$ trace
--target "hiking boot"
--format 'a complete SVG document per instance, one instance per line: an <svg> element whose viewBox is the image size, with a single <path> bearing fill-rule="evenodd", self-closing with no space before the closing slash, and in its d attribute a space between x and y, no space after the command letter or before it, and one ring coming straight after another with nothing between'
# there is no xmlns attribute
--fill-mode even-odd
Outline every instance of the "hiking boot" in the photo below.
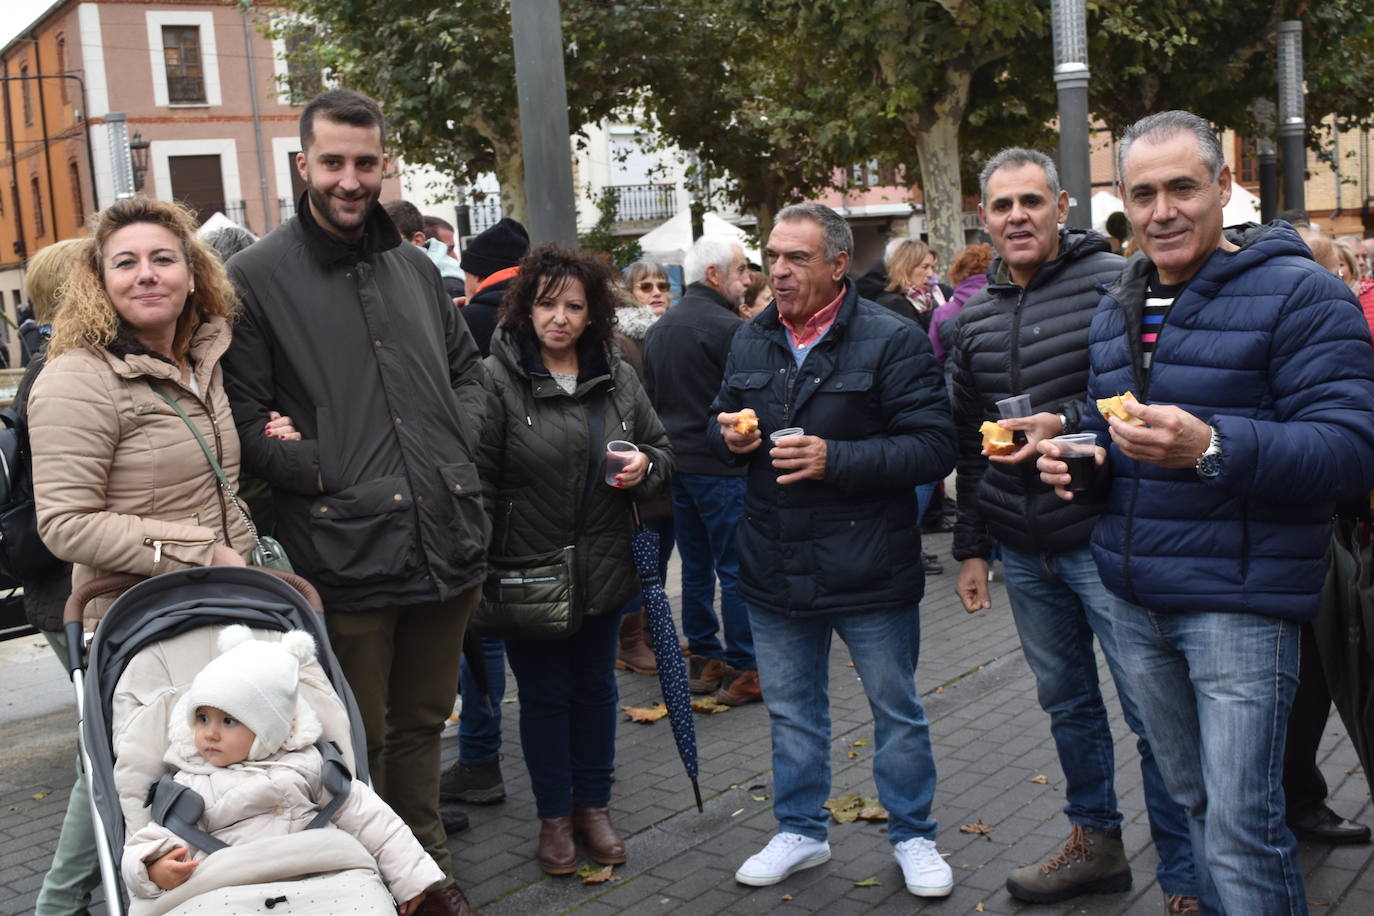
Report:
<svg viewBox="0 0 1374 916"><path fill-rule="evenodd" d="M917 897L944 897L949 895L953 886L952 870L938 850L934 841L917 836L894 845L894 855L901 869L907 890Z"/></svg>
<svg viewBox="0 0 1374 916"><path fill-rule="evenodd" d="M471 766L458 761L442 772L439 792L441 801L483 805L493 804L503 801L506 795L499 760L494 759L486 763Z"/></svg>
<svg viewBox="0 0 1374 916"><path fill-rule="evenodd" d="M713 694L720 686L730 669L723 660L693 655L688 658L688 684L691 694Z"/></svg>
<svg viewBox="0 0 1374 916"><path fill-rule="evenodd" d="M1120 837L1106 836L1088 827L1073 823L1071 835L1061 850L1046 862L1015 869L1007 879L1006 888L1013 897L1024 902L1042 904L1059 902L1087 893L1116 893L1130 890L1132 877Z"/></svg>
<svg viewBox="0 0 1374 916"><path fill-rule="evenodd" d="M470 824L468 816L465 811L453 804L441 802L439 807L441 821L447 835L452 836L469 828Z"/></svg>
<svg viewBox="0 0 1374 916"><path fill-rule="evenodd" d="M649 642L648 628L645 624L645 611L625 615L622 619L619 634L619 645L615 669L628 670L634 673L650 675L657 674L656 660Z"/></svg>
<svg viewBox="0 0 1374 916"><path fill-rule="evenodd" d="M1166 893L1166 913L1170 916L1198 916L1199 910L1197 896L1171 895Z"/></svg>
<svg viewBox="0 0 1374 916"><path fill-rule="evenodd" d="M769 886L779 883L794 872L822 864L830 859L831 853L828 843L823 840L814 840L798 834L783 832L774 836L763 850L746 860L735 874L735 880L742 884L753 886Z"/></svg>
<svg viewBox="0 0 1374 916"><path fill-rule="evenodd" d="M730 706L737 706L762 701L762 696L757 669L739 670L730 668L723 680L721 687L714 693L713 697L717 703Z"/></svg>

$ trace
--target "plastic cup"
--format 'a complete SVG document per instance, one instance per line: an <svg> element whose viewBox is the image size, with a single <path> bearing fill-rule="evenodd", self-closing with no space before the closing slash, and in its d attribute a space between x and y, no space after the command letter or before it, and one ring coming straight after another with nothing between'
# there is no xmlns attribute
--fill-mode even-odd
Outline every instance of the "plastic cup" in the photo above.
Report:
<svg viewBox="0 0 1374 916"><path fill-rule="evenodd" d="M1020 394L995 402L1002 419L1028 417L1032 415L1030 395Z"/></svg>
<svg viewBox="0 0 1374 916"><path fill-rule="evenodd" d="M1095 435L1088 433L1062 435L1053 439L1060 451L1060 459L1066 463L1071 480L1067 488L1070 492L1078 493L1090 491L1094 486L1098 471L1096 460L1097 441Z"/></svg>
<svg viewBox="0 0 1374 916"><path fill-rule="evenodd" d="M640 451L634 443L622 440L612 440L606 444L606 458L605 483L614 487L618 486L616 478L635 457Z"/></svg>
<svg viewBox="0 0 1374 916"><path fill-rule="evenodd" d="M782 438L793 436L800 436L805 434L803 428L797 427L792 427L774 431L769 437L772 444L776 446Z"/></svg>
<svg viewBox="0 0 1374 916"><path fill-rule="evenodd" d="M1031 401L1029 395L1020 394L995 402L998 409L1000 417L1004 419L1028 417L1032 415ZM1013 442L1018 445L1024 445L1027 440L1025 432L1017 429L1013 434Z"/></svg>

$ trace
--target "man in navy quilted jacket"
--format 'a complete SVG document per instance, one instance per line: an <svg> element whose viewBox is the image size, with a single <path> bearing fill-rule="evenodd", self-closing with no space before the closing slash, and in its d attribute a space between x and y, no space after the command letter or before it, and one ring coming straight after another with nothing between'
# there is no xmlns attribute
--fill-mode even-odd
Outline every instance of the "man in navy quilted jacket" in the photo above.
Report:
<svg viewBox="0 0 1374 916"><path fill-rule="evenodd" d="M1091 540L1095 560L1111 598L1118 653L1170 794L1188 809L1200 887L1202 913L1299 914L1308 910L1294 838L1285 823L1281 773L1287 719L1297 680L1300 623L1316 615L1335 500L1374 487L1374 361L1367 324L1347 286L1315 264L1299 235L1285 222L1222 229L1222 208L1230 197L1231 177L1215 134L1205 121L1185 111L1149 115L1126 130L1119 147L1123 200L1145 258L1133 260L1099 305L1090 332L1089 402L1131 391L1141 403L1122 405L1128 420L1085 409L1083 428L1097 433L1107 504ZM1068 499L1069 476L1052 439L1040 443L1042 478Z"/></svg>

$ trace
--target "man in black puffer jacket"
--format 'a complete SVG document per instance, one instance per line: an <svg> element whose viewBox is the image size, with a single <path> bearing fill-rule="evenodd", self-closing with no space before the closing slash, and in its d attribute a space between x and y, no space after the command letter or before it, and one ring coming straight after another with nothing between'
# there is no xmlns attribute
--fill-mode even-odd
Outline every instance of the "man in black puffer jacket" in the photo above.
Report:
<svg viewBox="0 0 1374 916"><path fill-rule="evenodd" d="M961 562L958 593L969 613L991 606L987 584L993 538L1002 546L1008 594L1027 662L1036 676L1039 701L1048 713L1065 779L1071 837L1057 857L1075 868L1028 866L1013 871L1006 884L1014 898L1045 904L1096 891L1125 891L1131 884L1113 783L1113 737L1099 686L1093 640L1096 633L1116 682L1126 720L1137 736L1150 826L1159 856L1157 878L1166 895L1180 904L1198 894L1185 813L1169 796L1116 663L1106 596L1087 543L1103 504L1088 494L1063 502L1039 478L1033 460L1039 439L1075 431L1085 398L1089 366L1088 331L1104 285L1119 277L1124 263L1097 232L1056 228L1067 216L1068 201L1051 160L1037 152L1012 147L994 156L982 171L980 214L998 255L989 272L990 284L971 298L957 319L953 408L958 444L958 508L953 556ZM1025 434L1026 444L1009 455L984 457L978 428L983 421L998 418L997 400L1023 394L1030 396L1032 416L1002 423Z"/></svg>

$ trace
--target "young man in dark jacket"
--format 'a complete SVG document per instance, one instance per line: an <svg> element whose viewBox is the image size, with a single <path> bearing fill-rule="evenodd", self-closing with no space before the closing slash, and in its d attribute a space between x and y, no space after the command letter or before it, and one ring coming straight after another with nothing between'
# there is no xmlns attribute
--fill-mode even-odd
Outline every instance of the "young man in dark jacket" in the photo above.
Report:
<svg viewBox="0 0 1374 916"><path fill-rule="evenodd" d="M1052 903L1090 892L1127 891L1132 874L1121 837L1122 820L1114 787L1114 740L1098 681L1094 635L1108 660L1127 723L1137 735L1147 809L1159 859L1157 877L1162 890L1180 912L1194 904L1197 892L1185 814L1167 793L1131 695L1116 663L1108 601L1087 543L1101 508L1100 500L1060 501L1034 471L1038 440L1075 431L1087 386L1089 328L1103 285L1117 279L1124 263L1097 232L1056 228L1067 218L1068 200L1051 159L1035 151L1011 147L992 157L982 170L980 215L999 258L991 265L989 286L972 296L957 319L953 409L959 450L958 506L953 556L961 562L958 592L969 614L991 606L987 582L993 538L1001 545L1008 595L1027 663L1035 676L1040 704L1048 714L1066 784L1070 839L1048 863L1015 869L1006 881L1009 894L1032 903ZM979 424L1000 418L996 401L1020 394L1029 396L1034 416L1002 423L1025 434L1026 443L1011 455L983 456ZM1073 863L1073 868L1050 867L1056 862Z"/></svg>
<svg viewBox="0 0 1374 916"><path fill-rule="evenodd" d="M489 355L491 337L497 325L500 305L518 269L519 262L528 253L530 246L528 232L522 224L512 218L504 218L473 238L460 254L460 264L465 276L464 284L468 297L462 311L464 318L483 357Z"/></svg>
<svg viewBox="0 0 1374 916"><path fill-rule="evenodd" d="M1231 194L1231 175L1209 123L1185 111L1148 116L1127 129L1120 143L1122 198L1145 257L1133 260L1099 305L1091 326L1089 398L1106 398L1131 389L1140 402L1123 408L1139 425L1085 410L1083 427L1097 435L1107 500L1091 541L1098 570L1109 592L1117 652L1170 794L1188 809L1203 912L1304 914L1308 907L1294 839L1286 825L1281 775L1286 724L1297 678L1300 622L1315 616L1324 577L1334 501L1366 492L1374 485L1374 363L1367 324L1346 285L1310 260L1310 251L1287 223L1222 230L1222 209ZM1070 482L1057 445L1040 441L1042 480L1060 487Z"/></svg>
<svg viewBox="0 0 1374 916"><path fill-rule="evenodd" d="M644 347L645 388L672 441L678 464L672 482L674 535L681 562L683 630L689 649L689 686L695 693L713 693L719 703L738 705L761 700L747 609L737 593L738 564L735 533L743 508L745 485L743 467L721 461L712 451L706 434L709 418L705 410L719 390L731 341L741 324L737 311L750 278L743 248L731 238L707 235L695 241L684 262L684 280L689 284L677 305L665 312L648 332ZM717 579L720 587L720 620L714 612ZM724 645L717 636L723 625Z"/></svg>
<svg viewBox="0 0 1374 916"><path fill-rule="evenodd" d="M313 100L301 115L302 150L296 163L307 185L295 217L231 260L229 271L244 303L224 369L246 468L272 486L277 533L297 570L321 591L331 643L356 696L365 726L373 784L450 877L426 899L425 913L466 914L473 912L453 880L438 808L439 736L455 698L463 633L480 597L489 529L475 463L486 397L477 348L427 256L402 238L377 202L385 165L382 113L373 101L349 90L332 90ZM301 440L277 440L263 434L268 419L280 413L293 418Z"/></svg>
<svg viewBox="0 0 1374 916"><path fill-rule="evenodd" d="M955 458L948 399L928 338L918 326L861 297L844 276L853 251L853 235L843 217L820 204L800 204L781 210L767 245L775 302L740 329L733 341L708 431L719 459L748 467L745 512L736 535L740 561L739 592L749 609L763 696L770 712L778 834L736 871L737 882L768 886L829 859L824 804L830 788L827 662L833 633L844 639L875 714L878 739L873 772L881 801L889 813L888 833L908 891L922 897L947 896L953 885L952 871L935 847L936 823L930 816L936 778L928 725L913 682L919 647L919 604L924 586L914 487L948 474ZM735 427L744 407L756 411L759 427L744 433ZM766 448L760 436L793 430Z"/></svg>

